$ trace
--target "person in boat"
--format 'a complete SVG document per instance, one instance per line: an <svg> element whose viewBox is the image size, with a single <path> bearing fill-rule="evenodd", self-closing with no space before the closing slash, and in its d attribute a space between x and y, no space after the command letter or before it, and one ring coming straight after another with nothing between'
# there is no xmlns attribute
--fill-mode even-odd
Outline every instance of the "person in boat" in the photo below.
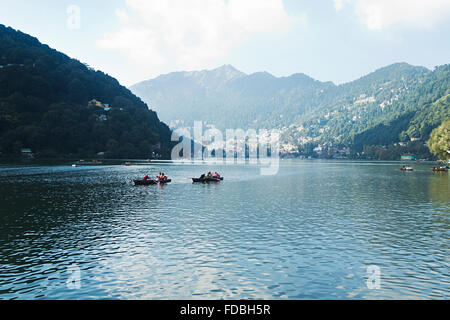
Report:
<svg viewBox="0 0 450 320"><path fill-rule="evenodd" d="M213 177L214 178L219 179L221 177L219 173L217 172L216 171Z"/></svg>
<svg viewBox="0 0 450 320"><path fill-rule="evenodd" d="M162 173L160 180L160 181L164 182L168 180L168 177L164 174L166 173Z"/></svg>
<svg viewBox="0 0 450 320"><path fill-rule="evenodd" d="M150 177L147 175L141 180L145 182L150 180Z"/></svg>

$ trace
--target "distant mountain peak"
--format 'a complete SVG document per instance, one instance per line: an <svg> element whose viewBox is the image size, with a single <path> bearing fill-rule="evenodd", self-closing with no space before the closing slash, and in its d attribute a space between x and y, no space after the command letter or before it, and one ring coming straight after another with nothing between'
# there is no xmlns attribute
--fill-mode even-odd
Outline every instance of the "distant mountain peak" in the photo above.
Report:
<svg viewBox="0 0 450 320"><path fill-rule="evenodd" d="M256 78L278 78L276 77L270 73L266 71L260 71L258 72L253 73L249 76L251 77Z"/></svg>
<svg viewBox="0 0 450 320"><path fill-rule="evenodd" d="M240 71L230 64L225 64L217 68L212 70L213 71L230 72L242 74L246 74Z"/></svg>
<svg viewBox="0 0 450 320"><path fill-rule="evenodd" d="M220 78L224 81L228 81L236 79L242 77L246 76L246 74L238 70L231 65L227 64L212 70L206 71L205 72L212 76L216 78Z"/></svg>
<svg viewBox="0 0 450 320"><path fill-rule="evenodd" d="M304 79L314 79L309 76L303 73L295 73L290 76L291 78Z"/></svg>
<svg viewBox="0 0 450 320"><path fill-rule="evenodd" d="M425 67L421 66L415 66L405 62L397 62L399 63L394 63L384 67L380 68L377 70L375 72L383 70L393 70L391 69L398 70L412 70L431 71Z"/></svg>

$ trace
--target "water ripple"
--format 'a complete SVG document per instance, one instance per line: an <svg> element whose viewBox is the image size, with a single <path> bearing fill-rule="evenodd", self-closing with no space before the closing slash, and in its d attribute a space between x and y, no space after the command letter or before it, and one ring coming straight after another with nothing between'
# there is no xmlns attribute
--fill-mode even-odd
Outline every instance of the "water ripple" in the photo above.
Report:
<svg viewBox="0 0 450 320"><path fill-rule="evenodd" d="M448 176L432 174L424 165L409 175L394 170L396 163L320 162L285 161L275 177L261 177L256 166L227 166L219 167L227 179L221 184L192 184L187 178L199 175L202 171L219 170L205 166L161 165L149 166L81 168L62 167L0 167L0 299L409 299L447 299L449 291L449 250L450 192ZM134 178L162 171L170 174L174 182L166 186L133 187L127 183ZM366 286L368 265L378 265L381 270L381 290L369 290ZM73 290L67 287L68 268L74 264L81 270L81 288Z"/></svg>

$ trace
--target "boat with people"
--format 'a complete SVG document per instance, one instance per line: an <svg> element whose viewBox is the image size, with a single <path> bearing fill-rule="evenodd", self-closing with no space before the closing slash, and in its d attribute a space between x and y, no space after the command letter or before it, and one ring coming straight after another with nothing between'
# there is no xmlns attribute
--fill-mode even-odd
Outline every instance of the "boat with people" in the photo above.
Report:
<svg viewBox="0 0 450 320"><path fill-rule="evenodd" d="M215 172L215 174L213 174L210 172L206 174L202 174L200 178L192 178L193 182L196 183L202 183L215 182L219 182L224 180L224 179L219 173Z"/></svg>
<svg viewBox="0 0 450 320"><path fill-rule="evenodd" d="M156 179L151 179L148 175L143 178L144 179L138 180L133 180L134 185L137 186L142 186L155 185L159 184L160 185L164 185L172 182L172 180L167 177L164 173L159 173Z"/></svg>
<svg viewBox="0 0 450 320"><path fill-rule="evenodd" d="M145 181L141 180L134 180L134 185L139 186L157 185L159 184L162 185L167 184L173 182L171 181L173 180L169 179L165 181L149 180Z"/></svg>
<svg viewBox="0 0 450 320"><path fill-rule="evenodd" d="M203 178L205 179L199 178L192 178L193 182L196 183L200 183L215 182L219 182L224 180L224 178L222 177L220 178L209 178L207 179Z"/></svg>
<svg viewBox="0 0 450 320"><path fill-rule="evenodd" d="M445 166L441 167L434 167L429 169L433 171L436 172L447 172L448 170L449 169Z"/></svg>
<svg viewBox="0 0 450 320"><path fill-rule="evenodd" d="M414 170L413 167L409 166L403 166L403 167L399 169L402 171L413 171Z"/></svg>
<svg viewBox="0 0 450 320"><path fill-rule="evenodd" d="M134 184L134 185L139 186L158 185L158 181L154 180L133 180Z"/></svg>

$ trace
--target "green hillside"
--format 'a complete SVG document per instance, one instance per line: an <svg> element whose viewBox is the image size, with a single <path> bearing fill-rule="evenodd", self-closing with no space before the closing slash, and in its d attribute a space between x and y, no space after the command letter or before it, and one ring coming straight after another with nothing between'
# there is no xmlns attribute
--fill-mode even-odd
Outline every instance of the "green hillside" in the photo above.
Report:
<svg viewBox="0 0 450 320"><path fill-rule="evenodd" d="M410 122L408 129L402 132L400 137L404 140L411 138L427 138L431 135L432 130L448 119L450 119L450 94L448 94L431 104L427 104L423 105L421 109L414 114L414 116Z"/></svg>
<svg viewBox="0 0 450 320"><path fill-rule="evenodd" d="M0 151L2 155L18 155L22 148L29 148L37 155L43 157L93 157L104 151L106 157L115 158L148 158L154 152L168 158L170 146L170 129L158 119L156 113L148 109L147 105L111 77L40 43L37 39L13 29L0 25ZM94 99L100 102L97 107L94 103L88 103Z"/></svg>
<svg viewBox="0 0 450 320"><path fill-rule="evenodd" d="M329 101L326 101L313 112L307 115L286 129L284 133L285 140L294 144L304 141L318 143L329 143L350 146L358 151L362 150L364 145L388 145L395 142L406 141L416 138L427 139L432 129L436 127L449 117L448 96L450 89L450 65L441 66L432 71L423 70L402 64L386 67L392 70L382 70L375 72L376 77L372 74L367 77L340 87L341 93Z"/></svg>

